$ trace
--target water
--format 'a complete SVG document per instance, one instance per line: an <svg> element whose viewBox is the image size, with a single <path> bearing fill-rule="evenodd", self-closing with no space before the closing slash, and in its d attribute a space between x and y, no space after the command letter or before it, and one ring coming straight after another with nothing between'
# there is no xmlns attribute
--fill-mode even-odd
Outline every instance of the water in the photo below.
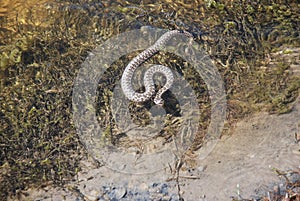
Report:
<svg viewBox="0 0 300 201"><path fill-rule="evenodd" d="M239 184L243 196L251 196L257 188L268 185L277 180L269 166L285 170L299 167L299 145L293 142L294 133L299 132L299 113L298 102L293 109L290 104L299 94L299 77L290 78L293 72L297 75L299 64L299 33L298 28L299 16L297 2L290 1L289 5L234 1L226 2L205 1L197 2L176 1L172 3L146 1L141 5L136 2L100 1L69 1L1 0L0 5L0 142L1 151L0 158L0 190L0 197L4 197L7 193L16 194L15 189L23 189L32 184L38 185L42 182L51 181L57 184L64 184L73 179L90 147L84 147L74 126L72 100L73 86L82 64L88 56L93 57L95 48L114 36L127 31L148 27L157 27L163 29L185 29L195 34L195 40L209 57L203 57L201 65L206 65L205 61L211 59L226 85L226 96L229 105L227 122L232 122L249 114L270 108L278 113L292 109L292 113L279 116L258 115L227 129L233 134L229 138L226 132L209 157L202 159L196 157L196 162L184 166L182 173L187 174L186 170L199 167L207 167L200 175L200 180L182 180L183 197L188 200L196 200L204 195L211 200L223 200L236 193L236 185ZM80 99L90 104L85 111L97 113L95 121L105 130L105 137L97 139L101 143L106 142L110 146L119 147L131 151L133 160L144 158L140 154L168 147L186 139L175 141L171 133L178 128L182 122L181 118L197 114L198 129L191 127L184 136L193 136L198 148L203 142L203 137L213 120L210 116L212 108L218 108L218 99L211 103L209 90L202 76L189 64L178 56L163 51L148 61L170 66L177 76L186 80L183 88L174 86L181 94L182 101L188 100L190 95L187 91L193 90L192 108L197 110L184 115L175 94L169 93L167 108L158 108L159 118L169 118L167 126L163 125L164 121L152 122L147 119L155 109L150 101L141 107L133 103L129 109L133 120L123 118L124 125L118 125L111 107L112 94L126 65L138 52L133 52L120 58L111 65L97 85L97 106L93 100ZM113 180L117 186L122 186L128 177L107 169L94 169L96 181L92 181L91 186L101 180L99 187L106 186L109 181ZM147 187L152 182L166 182L172 175L168 167L166 172L160 172L153 176L138 176L131 181L139 186L142 179ZM164 130L154 139L152 132L139 136L139 131L122 130L129 123L142 129L153 126L153 131ZM149 139L144 147L134 141L126 142L128 136L132 139ZM215 74L208 68L205 72L208 80ZM157 168L156 162L167 157L161 157L155 161L146 162ZM171 164L180 158L175 154L170 161L163 161ZM185 45L181 50L187 54L193 55ZM97 145L94 136L85 139ZM71 184L80 187L87 183ZM178 194L175 184L172 193ZM116 163L121 167L120 161L110 161ZM124 46L132 41L123 41ZM194 118L184 123L194 122ZM91 81L95 74L91 73Z"/></svg>

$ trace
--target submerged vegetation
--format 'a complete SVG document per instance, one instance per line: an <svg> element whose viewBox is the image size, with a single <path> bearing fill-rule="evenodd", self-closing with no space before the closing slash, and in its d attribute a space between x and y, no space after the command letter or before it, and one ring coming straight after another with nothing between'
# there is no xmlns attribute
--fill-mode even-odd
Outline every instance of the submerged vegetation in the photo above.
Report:
<svg viewBox="0 0 300 201"><path fill-rule="evenodd" d="M168 29L185 29L192 32L197 36L197 40L209 54L224 78L228 103L228 118L229 122L242 118L249 114L260 111L266 111L279 114L291 111L293 102L299 94L300 82L300 75L292 72L291 65L299 65L299 28L300 24L299 5L296 1L256 1L218 1L210 0L191 3L180 0L169 3L149 1L141 6L128 0L122 3L82 0L56 1L37 4L27 8L19 6L6 13L0 12L0 118L0 199L18 193L32 185L39 186L46 182L51 182L58 186L73 179L80 167L79 163L87 154L76 133L72 120L72 92L73 82L82 63L90 51L113 35L144 26L151 26ZM100 109L99 116L100 122L110 129L110 120L102 116L110 109ZM106 107L107 97L99 98L100 107ZM203 88L199 81L191 79L197 89ZM118 63L125 65L128 59ZM119 68L114 73L120 73ZM193 77L187 73L186 77Z"/></svg>

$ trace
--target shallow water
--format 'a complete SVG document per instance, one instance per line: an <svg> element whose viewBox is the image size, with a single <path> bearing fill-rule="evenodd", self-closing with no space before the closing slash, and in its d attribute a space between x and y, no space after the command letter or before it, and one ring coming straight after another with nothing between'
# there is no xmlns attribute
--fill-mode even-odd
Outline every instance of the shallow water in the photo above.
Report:
<svg viewBox="0 0 300 201"><path fill-rule="evenodd" d="M196 186L197 192L202 192L207 198L207 200L228 200L230 196L237 196L238 186L239 184L240 195L244 198L254 197L258 194L261 196L266 196L267 191L270 191L276 183L280 183L279 178L275 172L275 169L282 170L297 170L300 166L300 154L299 150L300 146L295 140L295 133L299 132L299 99L292 113L278 116L276 115L259 114L238 123L233 131L233 135L225 137L220 141L209 157L199 163L207 166L199 181L191 181L190 185L186 186L187 195L192 194L190 200L196 199L198 195L189 189Z"/></svg>
<svg viewBox="0 0 300 201"><path fill-rule="evenodd" d="M200 146L203 135L208 149L195 151L197 165L183 166L182 175L188 174L186 169L205 169L195 173L201 179L191 180L180 180L182 195L185 200L197 200L205 195L208 200L229 200L232 195L236 195L236 185L239 184L241 195L247 198L277 180L272 167L284 170L298 168L300 164L299 145L294 142L294 133L299 133L299 102L294 103L294 107L291 113L278 116L261 113L240 122L233 128L228 128L230 136L226 133L220 140L218 138L223 126L226 111L230 113L226 122L245 115L247 109L240 111L231 106L228 111L221 103L223 99L235 97L245 105L250 105L256 108L276 102L275 98L284 100L277 105L289 104L297 94L297 81L294 89L290 87L289 75L299 75L299 49L293 47L298 45L297 16L291 1L290 6L273 4L258 7L273 17L275 23L266 16L252 10L258 6L253 2L245 9L236 2L220 3L209 1L190 3L179 1L171 3L147 1L140 5L136 2L102 1L58 1L0 0L0 66L1 110L0 147L4 150L0 156L0 167L6 173L0 180L7 181L10 175L20 171L20 177L3 184L7 192L16 193L13 189L25 189L27 185L43 181L65 182L77 174L84 150L106 165L102 168L86 169L80 173L84 181L75 185L85 194L99 190L92 187L113 183L117 186L128 185L147 185L152 182L164 182L173 175L169 172L182 155L191 145L191 140L198 140L195 146ZM146 41L147 31L156 27L163 29L184 29L193 33L199 46L188 49L191 43L185 43L181 46L172 46L150 59L149 63L158 62L171 67L177 79L176 85L166 96L168 101L165 108L156 108L150 101L143 105L132 103L126 110L119 112L120 102L115 105L114 99L120 99L122 92L117 84L126 65L138 52L127 53L114 62L110 67L102 66L102 60L97 60L97 54L104 54L99 46L128 30L142 29L143 40L123 40L118 44L110 43L104 48L120 50L125 47L139 48L159 37L158 32L152 35ZM89 78L84 84L97 80L93 87L97 88L98 99L92 96L79 96L74 98L74 87L84 65L98 70L88 72ZM96 125L90 124L78 126L74 117L77 111L73 104L78 101L87 106L77 118L83 118L87 112L96 113L94 121L106 131L100 133L88 133ZM263 100L251 90L264 80L265 73L278 81L265 88L265 93L272 98ZM202 49L200 63L205 71L200 72L191 67L193 51ZM93 148L103 147L103 142L108 150L113 149L121 152L104 161L101 149L95 154ZM168 120L150 121L151 113L157 113ZM145 174L136 170L140 169L155 169L155 174ZM155 160L144 160L143 156L150 153L156 155ZM226 85L226 94L218 91L223 81ZM213 129L208 125L216 119L220 119ZM235 9L245 14L245 18L234 14ZM166 149L173 153L165 157L161 151ZM102 81L97 75L101 70L105 71ZM183 124L179 137L173 134ZM261 24L254 23L253 18L259 16ZM218 142L217 146L210 149L210 142ZM128 173L128 169L135 172L134 176L122 173ZM264 60L257 67L254 60ZM89 86L84 86L82 91L89 92ZM205 134L208 129L212 132L211 136ZM124 149L131 162L123 155ZM103 59L114 58L115 53ZM81 132L75 130L75 126L82 128ZM261 70L260 74L255 75L256 70ZM178 193L175 185L172 191ZM88 118L81 121L90 123ZM126 118L118 118L125 113ZM83 178L95 177L87 181ZM231 96L236 93L242 96ZM282 62L291 68L285 67ZM141 77L138 71L137 78Z"/></svg>

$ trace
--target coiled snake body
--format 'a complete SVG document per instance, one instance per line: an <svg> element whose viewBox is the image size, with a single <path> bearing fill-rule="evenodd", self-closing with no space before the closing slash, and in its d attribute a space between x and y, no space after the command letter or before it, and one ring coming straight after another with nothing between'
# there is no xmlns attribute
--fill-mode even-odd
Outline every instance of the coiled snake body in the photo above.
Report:
<svg viewBox="0 0 300 201"><path fill-rule="evenodd" d="M192 34L186 31L173 30L165 33L151 46L132 59L126 67L123 73L121 80L121 87L126 97L130 100L136 102L143 102L149 99L153 96L155 92L155 88L154 84L153 77L155 73L159 73L163 74L166 78L166 82L164 86L157 92L154 99L154 103L158 105L163 105L164 103L163 99L161 98L162 94L170 88L172 84L174 79L172 71L167 67L160 65L155 65L150 67L145 73L143 81L145 86L145 92L141 93L135 91L133 88L131 83L134 72L140 65L160 50L165 47L166 43L175 35L183 35L188 37L193 38Z"/></svg>

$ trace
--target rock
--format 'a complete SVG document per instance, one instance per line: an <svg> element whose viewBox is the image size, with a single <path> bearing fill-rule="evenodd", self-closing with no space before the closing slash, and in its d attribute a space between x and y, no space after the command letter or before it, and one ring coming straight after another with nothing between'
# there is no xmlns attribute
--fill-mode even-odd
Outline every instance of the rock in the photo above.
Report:
<svg viewBox="0 0 300 201"><path fill-rule="evenodd" d="M200 172L204 172L204 170L205 170L207 166L200 166L196 169Z"/></svg>
<svg viewBox="0 0 300 201"><path fill-rule="evenodd" d="M120 199L124 197L127 193L127 192L126 188L122 187L120 188L115 189L115 197L118 199Z"/></svg>

